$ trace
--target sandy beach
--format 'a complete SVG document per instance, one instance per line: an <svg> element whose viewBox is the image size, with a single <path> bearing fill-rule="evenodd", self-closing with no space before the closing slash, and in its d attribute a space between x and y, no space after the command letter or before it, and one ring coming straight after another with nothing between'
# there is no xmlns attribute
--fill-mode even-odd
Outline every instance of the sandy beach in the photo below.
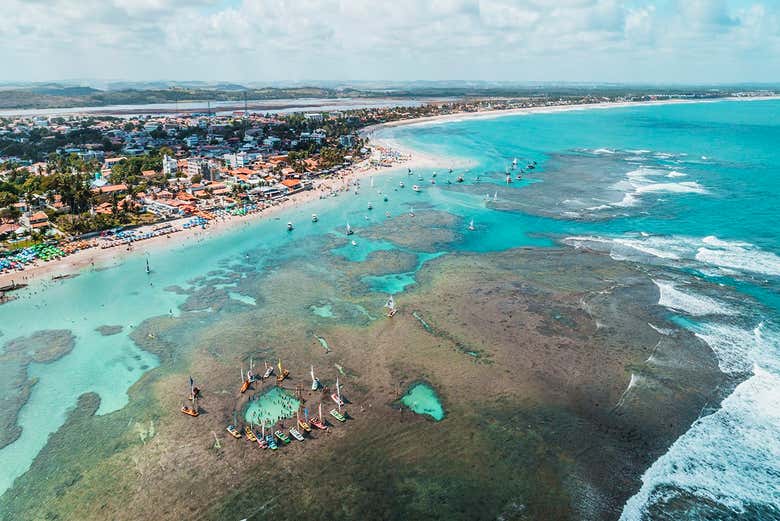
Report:
<svg viewBox="0 0 780 521"><path fill-rule="evenodd" d="M235 216L228 219L210 221L206 229L197 228L183 229L169 236L161 236L135 243L131 249L124 247L84 249L57 261L45 262L39 261L21 271L0 274L0 287L14 283L27 284L36 280L71 275L88 266L103 267L119 262L125 255L151 251L163 247L176 247L199 241L213 234L247 225L253 220L273 217L280 211L327 196L333 191L347 189L355 180L400 168L412 168L467 167L466 162L443 158L404 146L396 141L377 133L380 129L403 126L440 124L471 119L487 119L512 116L585 110L608 109L637 106L700 103L713 103L726 100L747 101L774 99L779 97L753 97L749 98L723 98L708 100L677 99L643 102L610 102L575 105L564 105L459 113L395 121L366 127L359 132L362 137L370 139L371 158L382 149L391 149L402 157L391 166L372 166L370 158L360 162L332 177L315 181L314 189L297 193L265 210L243 216ZM190 217L186 217L170 223L179 229Z"/></svg>

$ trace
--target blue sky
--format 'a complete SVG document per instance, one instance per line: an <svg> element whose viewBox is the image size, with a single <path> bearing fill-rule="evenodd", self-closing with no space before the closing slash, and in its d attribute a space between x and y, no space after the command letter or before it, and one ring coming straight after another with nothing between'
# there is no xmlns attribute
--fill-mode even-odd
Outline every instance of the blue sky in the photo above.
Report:
<svg viewBox="0 0 780 521"><path fill-rule="evenodd" d="M661 83L780 82L780 0L390 0L45 0L0 0L4 20L0 28L0 81L42 81L85 78L127 80L196 80L253 82L314 79L349 80L479 79L483 80L653 82Z"/></svg>

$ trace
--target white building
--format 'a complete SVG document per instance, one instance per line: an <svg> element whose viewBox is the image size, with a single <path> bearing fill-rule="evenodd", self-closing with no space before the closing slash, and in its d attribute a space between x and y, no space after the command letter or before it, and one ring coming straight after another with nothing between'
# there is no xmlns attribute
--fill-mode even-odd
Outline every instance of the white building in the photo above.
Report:
<svg viewBox="0 0 780 521"><path fill-rule="evenodd" d="M247 165L247 155L243 152L238 153L230 154L224 154L223 158L227 167L232 169L241 168Z"/></svg>
<svg viewBox="0 0 780 521"><path fill-rule="evenodd" d="M304 118L308 121L321 122L323 121L323 117L322 113L304 113Z"/></svg>
<svg viewBox="0 0 780 521"><path fill-rule="evenodd" d="M165 154L162 161L162 166L163 172L166 177L170 177L177 173L178 169L178 161Z"/></svg>
<svg viewBox="0 0 780 521"><path fill-rule="evenodd" d="M198 144L199 143L199 139L197 135L194 134L187 137L183 140L185 144L188 148L192 148Z"/></svg>

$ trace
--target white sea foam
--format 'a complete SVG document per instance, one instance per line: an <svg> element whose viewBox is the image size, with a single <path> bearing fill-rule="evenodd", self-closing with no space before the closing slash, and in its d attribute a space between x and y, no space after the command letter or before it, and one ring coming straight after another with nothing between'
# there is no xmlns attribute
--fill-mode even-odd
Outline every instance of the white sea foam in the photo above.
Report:
<svg viewBox="0 0 780 521"><path fill-rule="evenodd" d="M644 474L640 491L626 502L620 521L639 521L647 510L648 505L660 500L672 498L682 490L728 509L737 517L744 513L748 505L780 518L780 488L777 483L780 471L780 335L761 324L752 331L720 324L704 324L697 334L712 347L719 359L720 366L728 372L753 372L752 376L741 384L722 402L719 410L698 420Z"/></svg>
<svg viewBox="0 0 780 521"><path fill-rule="evenodd" d="M607 252L613 259L655 263L674 260L677 265L682 264L709 272L716 268L716 274L734 276L760 274L767 276L780 276L780 256L761 249L749 243L736 241L725 241L713 236L701 238L678 236L643 236L630 234L620 237L576 236L568 237L562 241L566 244L580 248L584 247Z"/></svg>
<svg viewBox="0 0 780 521"><path fill-rule="evenodd" d="M659 290L659 305L694 316L713 315L734 315L738 314L734 308L709 297L702 295L698 295L692 292L686 292L682 291L671 282L654 280L655 283Z"/></svg>
<svg viewBox="0 0 780 521"><path fill-rule="evenodd" d="M615 150L607 148L599 148L592 151L593 154L603 155L605 154L610 155L615 154Z"/></svg>
<svg viewBox="0 0 780 521"><path fill-rule="evenodd" d="M636 188L636 193L643 194L643 193L656 192L687 193L696 193L703 194L708 193L706 189L696 182L681 182L677 183L656 183L643 185Z"/></svg>
<svg viewBox="0 0 780 521"><path fill-rule="evenodd" d="M730 243L722 241L717 247L710 243L708 247L700 247L695 256L697 261L723 268L732 269L773 276L780 276L780 257L773 253L761 250L749 244L738 242Z"/></svg>
<svg viewBox="0 0 780 521"><path fill-rule="evenodd" d="M778 426L780 422L780 377L757 366L752 377L738 386L733 393L723 401L719 410L699 420L681 437L643 474L641 490L627 502L621 516L621 521L637 521L642 519L649 503L675 494L674 490L681 490L722 506L730 510L735 518L744 513L747 505L762 507L766 511L780 513L780 494L777 481L780 470L780 448Z"/></svg>
<svg viewBox="0 0 780 521"><path fill-rule="evenodd" d="M705 194L709 193L705 187L694 181L674 182L664 181L660 183L658 178L671 179L687 176L683 172L642 166L638 168L625 173L625 178L614 183L610 188L615 191L624 192L623 198L619 201L611 204L612 207L628 207L635 206L640 202L642 195L654 193L688 193Z"/></svg>

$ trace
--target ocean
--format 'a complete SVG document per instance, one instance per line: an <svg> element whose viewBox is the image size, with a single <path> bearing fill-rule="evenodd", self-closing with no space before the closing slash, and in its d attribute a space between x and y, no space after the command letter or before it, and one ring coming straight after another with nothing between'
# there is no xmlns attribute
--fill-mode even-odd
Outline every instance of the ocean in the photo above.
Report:
<svg viewBox="0 0 780 521"><path fill-rule="evenodd" d="M95 415L110 418L132 404L133 391L160 371L173 371L194 353L206 350L199 328L246 329L245 313L272 306L285 296L268 294L264 276L302 277L316 287L306 308L286 310L292 314L308 311L304 329L314 330L330 319L358 329L375 323L388 293L403 303L404 296L429 291L429 276L451 257L500 255L520 247L535 252L589 253L650 278L665 325L649 324L673 343L672 325L710 349L726 382L714 403L706 401L690 425L637 476L633 493L604 516L625 519L780 519L780 255L778 190L780 186L780 100L744 102L730 101L585 110L404 126L379 130L381 137L442 157L440 169L409 173L402 167L361 181L361 190L317 201L221 234L206 232L183 247L145 251L143 245L118 265L87 269L71 280L34 282L18 299L0 307L0 339L7 361L12 346L23 346L2 369L14 384L0 407L21 428L0 451L0 492L23 493L14 479L32 475L52 434L61 433L83 393L94 392L101 398ZM150 324L189 320L187 330L175 330L175 356L148 347L166 333L151 331ZM641 372L633 367L615 385L625 388L617 407L643 393ZM286 312L278 311L265 321L268 338L279 338ZM457 421L458 397L436 389L443 395L447 421ZM47 359L39 341L52 345L63 342L63 351ZM325 280L340 274L348 279L324 288ZM665 362L653 352L643 363L648 366ZM343 233L348 222L357 231L348 242ZM237 341L231 348L242 356L248 348ZM471 165L448 173L449 163ZM230 356L231 347L219 346L219 356ZM288 220L296 224L293 232L285 231ZM436 381L435 371L428 371L426 379ZM144 273L147 258L153 273ZM300 271L287 275L290 264Z"/></svg>

